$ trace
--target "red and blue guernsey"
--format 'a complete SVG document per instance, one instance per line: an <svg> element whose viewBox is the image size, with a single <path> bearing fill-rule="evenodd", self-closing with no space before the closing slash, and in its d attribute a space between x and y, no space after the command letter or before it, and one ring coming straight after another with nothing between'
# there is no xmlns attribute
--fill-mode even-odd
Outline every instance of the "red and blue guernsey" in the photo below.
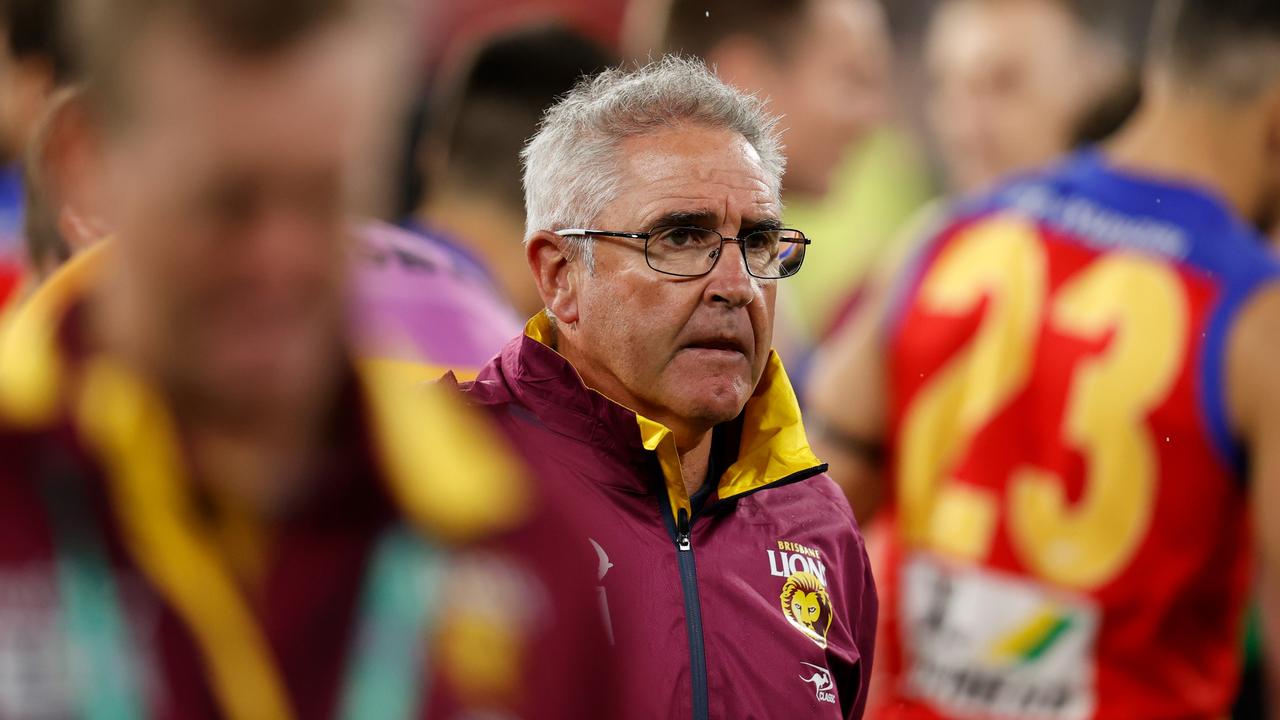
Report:
<svg viewBox="0 0 1280 720"><path fill-rule="evenodd" d="M1259 289L1280 279L1280 265L1266 252L1263 239L1214 195L1194 187L1130 175L1108 167L1103 155L1090 150L1041 175L1016 181L979 201L960 205L929 243L898 305L889 332L894 539L886 582L884 661L890 676L881 718L1206 718L1224 716L1237 686L1239 647L1251 564L1243 449L1228 424L1224 387L1227 337L1240 310Z"/></svg>

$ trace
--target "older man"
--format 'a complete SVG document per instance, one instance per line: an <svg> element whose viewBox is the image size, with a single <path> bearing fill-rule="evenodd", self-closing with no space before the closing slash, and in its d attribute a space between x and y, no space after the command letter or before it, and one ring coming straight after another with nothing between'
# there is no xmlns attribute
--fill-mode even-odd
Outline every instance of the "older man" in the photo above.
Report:
<svg viewBox="0 0 1280 720"><path fill-rule="evenodd" d="M619 703L631 717L858 717L862 713L872 658L877 602L862 541L850 510L808 446L795 398L778 356L771 352L776 284L799 271L809 242L800 231L780 227L780 180L784 163L772 119L756 101L722 84L698 62L669 58L631 72L610 71L581 84L550 111L526 151L527 256L546 309L466 390L475 403L486 406L541 468L563 501L583 511L599 561L599 603L622 666L628 669Z"/></svg>

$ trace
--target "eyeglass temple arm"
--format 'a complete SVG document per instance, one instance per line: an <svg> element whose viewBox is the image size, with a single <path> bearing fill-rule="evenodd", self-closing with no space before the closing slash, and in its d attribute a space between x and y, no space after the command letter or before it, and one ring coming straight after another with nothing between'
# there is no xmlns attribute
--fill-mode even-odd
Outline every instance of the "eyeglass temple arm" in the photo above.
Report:
<svg viewBox="0 0 1280 720"><path fill-rule="evenodd" d="M620 232L572 228L555 231L555 234L564 237L577 237L596 236L619 237L637 239L648 239L652 233L642 233Z"/></svg>

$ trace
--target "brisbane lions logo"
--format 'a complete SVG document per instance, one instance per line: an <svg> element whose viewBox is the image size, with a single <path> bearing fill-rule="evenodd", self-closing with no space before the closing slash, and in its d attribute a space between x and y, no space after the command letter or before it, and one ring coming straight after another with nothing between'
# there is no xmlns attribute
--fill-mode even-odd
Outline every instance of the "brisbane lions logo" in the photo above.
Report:
<svg viewBox="0 0 1280 720"><path fill-rule="evenodd" d="M782 611L789 623L812 640L821 648L825 649L827 645L827 635L832 619L832 611L828 593L817 576L807 571L802 571L790 575L784 584L780 597Z"/></svg>

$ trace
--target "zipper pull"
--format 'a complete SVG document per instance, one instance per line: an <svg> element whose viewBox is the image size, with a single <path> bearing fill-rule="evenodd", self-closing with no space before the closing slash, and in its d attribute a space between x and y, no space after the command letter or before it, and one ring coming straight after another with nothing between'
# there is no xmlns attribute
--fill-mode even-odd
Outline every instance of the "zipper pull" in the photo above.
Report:
<svg viewBox="0 0 1280 720"><path fill-rule="evenodd" d="M687 511L682 508L678 510L677 519L677 546L679 551L691 551L691 546L689 520Z"/></svg>

